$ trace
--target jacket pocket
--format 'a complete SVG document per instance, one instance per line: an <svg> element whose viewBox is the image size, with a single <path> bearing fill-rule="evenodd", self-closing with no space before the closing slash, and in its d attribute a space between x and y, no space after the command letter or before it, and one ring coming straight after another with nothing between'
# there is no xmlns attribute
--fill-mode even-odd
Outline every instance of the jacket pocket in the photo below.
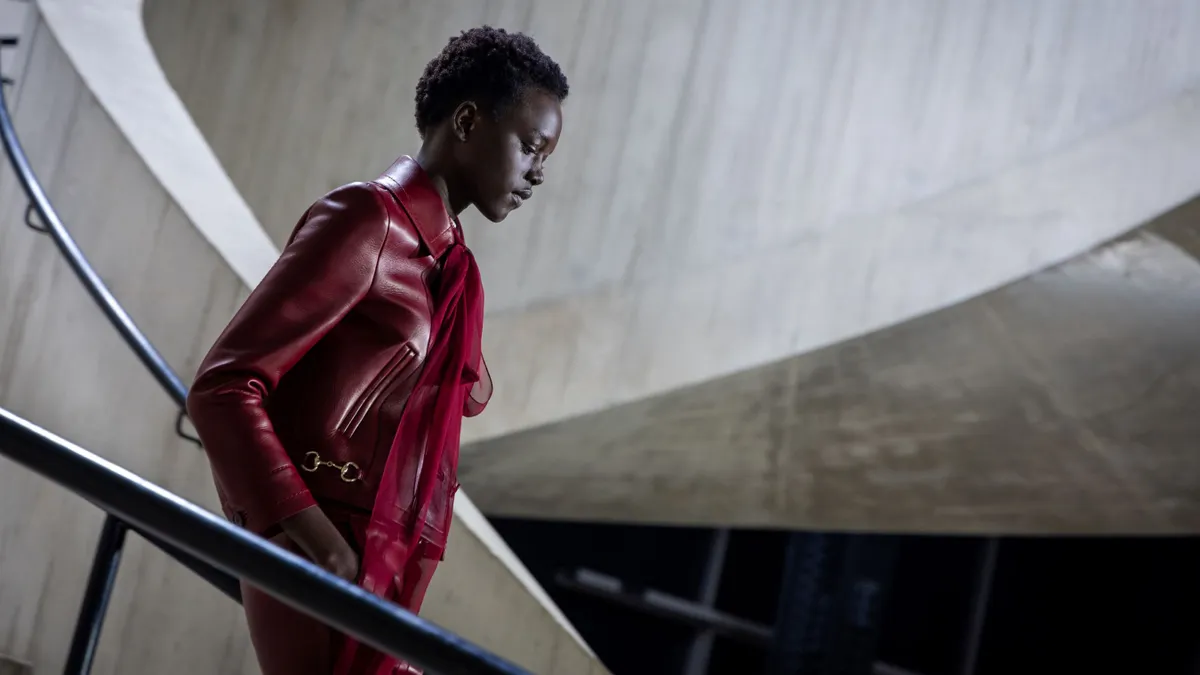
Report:
<svg viewBox="0 0 1200 675"><path fill-rule="evenodd" d="M347 413L339 429L341 433L348 437L353 436L357 431L369 412L374 407L382 393L403 374L408 370L414 362L416 354L411 345L405 343L389 361L387 365L375 376L362 393L347 409Z"/></svg>

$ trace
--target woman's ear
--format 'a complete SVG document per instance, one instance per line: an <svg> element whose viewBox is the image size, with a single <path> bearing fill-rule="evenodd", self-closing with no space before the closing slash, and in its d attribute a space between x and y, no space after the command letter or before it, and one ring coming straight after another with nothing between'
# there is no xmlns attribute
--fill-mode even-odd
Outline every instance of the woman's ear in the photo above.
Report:
<svg viewBox="0 0 1200 675"><path fill-rule="evenodd" d="M478 125L480 111L478 106L472 101L464 101L455 110L452 117L452 127L456 138L460 141L465 142Z"/></svg>

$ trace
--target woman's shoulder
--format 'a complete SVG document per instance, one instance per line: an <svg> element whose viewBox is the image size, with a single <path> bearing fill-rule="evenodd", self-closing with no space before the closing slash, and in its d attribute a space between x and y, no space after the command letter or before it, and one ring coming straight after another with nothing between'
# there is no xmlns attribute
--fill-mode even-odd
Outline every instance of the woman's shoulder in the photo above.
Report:
<svg viewBox="0 0 1200 675"><path fill-rule="evenodd" d="M297 225L285 248L293 245L302 239L337 239L344 245L357 242L378 248L408 247L417 248L419 236L414 225L404 212L392 202L386 189L375 182L359 181L339 186L329 191L310 206Z"/></svg>

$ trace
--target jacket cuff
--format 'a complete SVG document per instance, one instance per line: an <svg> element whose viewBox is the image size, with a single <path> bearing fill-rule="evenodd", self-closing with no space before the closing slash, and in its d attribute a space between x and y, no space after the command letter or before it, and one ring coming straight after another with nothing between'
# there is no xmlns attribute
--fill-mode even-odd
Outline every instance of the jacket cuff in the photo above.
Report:
<svg viewBox="0 0 1200 675"><path fill-rule="evenodd" d="M306 488L291 494L268 506L264 506L261 512L253 515L247 525L252 531L259 535L276 526L282 521L300 512L317 505L317 503L309 490Z"/></svg>

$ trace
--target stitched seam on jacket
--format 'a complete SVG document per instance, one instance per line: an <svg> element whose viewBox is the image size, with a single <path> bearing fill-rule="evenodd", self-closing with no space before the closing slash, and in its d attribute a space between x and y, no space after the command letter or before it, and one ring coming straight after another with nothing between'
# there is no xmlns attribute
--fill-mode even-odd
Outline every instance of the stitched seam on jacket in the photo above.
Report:
<svg viewBox="0 0 1200 675"><path fill-rule="evenodd" d="M378 207L383 211L384 221L384 235L377 253L371 279L364 294L356 303L367 297L377 285L383 253L390 238L393 222L392 214L380 194L381 187L374 182L363 183L370 191ZM348 435L353 423L353 419L357 414L369 392L364 392L352 410L348 412L346 419L337 425L338 432Z"/></svg>
<svg viewBox="0 0 1200 675"><path fill-rule="evenodd" d="M273 506L278 506L283 504L298 497L309 493L309 490L305 489L305 490L300 491L293 494L276 502Z"/></svg>
<svg viewBox="0 0 1200 675"><path fill-rule="evenodd" d="M413 348L406 341L379 376L371 385L361 398L349 420L344 432L348 437L353 436L364 421L371 407L408 367L416 356Z"/></svg>
<svg viewBox="0 0 1200 675"><path fill-rule="evenodd" d="M374 269L373 270L371 283L368 288L368 295L375 286L377 282L383 253L390 237L393 224L393 220L391 211L387 206L379 192L382 188L372 181L369 185L378 207L383 210L385 229L383 238L377 256Z"/></svg>

